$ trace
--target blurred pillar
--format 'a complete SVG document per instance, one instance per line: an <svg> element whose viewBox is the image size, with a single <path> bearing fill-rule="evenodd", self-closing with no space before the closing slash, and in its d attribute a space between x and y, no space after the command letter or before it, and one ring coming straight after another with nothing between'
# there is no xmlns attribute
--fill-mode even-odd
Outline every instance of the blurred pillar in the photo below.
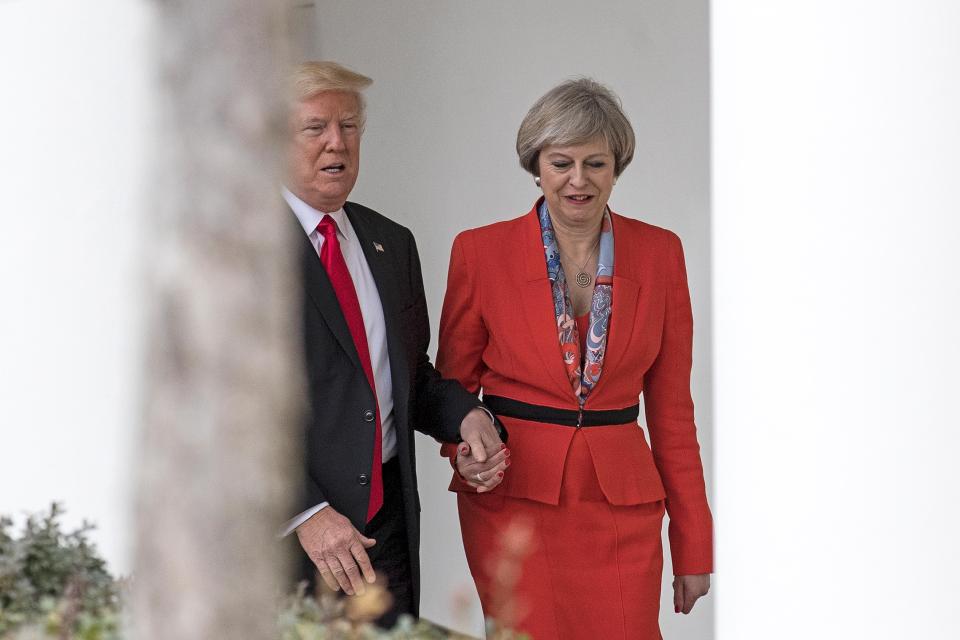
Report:
<svg viewBox="0 0 960 640"><path fill-rule="evenodd" d="M143 433L140 446L134 588L135 634L142 639L275 638L275 601L287 572L274 534L291 512L293 472L301 467L291 456L300 374L294 367L297 329L291 226L278 193L277 154L283 107L279 79L286 52L286 4L280 0L207 0L203 2L154 2L158 28L155 37L160 104L143 250L146 279L143 295L148 331Z"/></svg>

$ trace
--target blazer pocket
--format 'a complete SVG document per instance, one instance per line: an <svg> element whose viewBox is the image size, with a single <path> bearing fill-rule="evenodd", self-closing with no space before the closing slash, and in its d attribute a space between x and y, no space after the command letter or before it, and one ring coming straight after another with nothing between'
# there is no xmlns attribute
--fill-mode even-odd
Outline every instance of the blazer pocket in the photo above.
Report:
<svg viewBox="0 0 960 640"><path fill-rule="evenodd" d="M618 426L590 428L583 429L590 450L601 489L610 504L619 506L640 504L665 499L666 493L642 429L636 423Z"/></svg>

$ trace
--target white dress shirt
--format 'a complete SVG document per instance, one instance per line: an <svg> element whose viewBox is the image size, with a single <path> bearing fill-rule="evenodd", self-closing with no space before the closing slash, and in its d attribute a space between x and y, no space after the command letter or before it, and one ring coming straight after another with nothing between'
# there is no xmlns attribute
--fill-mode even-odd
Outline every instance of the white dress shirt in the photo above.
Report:
<svg viewBox="0 0 960 640"><path fill-rule="evenodd" d="M392 379L387 348L386 330L382 305L377 287L354 230L343 209L327 214L312 208L284 187L282 195L296 216L319 255L325 239L315 228L326 215L333 218L336 223L341 251L354 284L362 313L376 388L376 394L381 416L382 459L384 463L395 456L397 447L393 408ZM325 502L308 509L286 523L282 535L287 535L321 509L329 505ZM312 410L322 412L324 407L314 405Z"/></svg>

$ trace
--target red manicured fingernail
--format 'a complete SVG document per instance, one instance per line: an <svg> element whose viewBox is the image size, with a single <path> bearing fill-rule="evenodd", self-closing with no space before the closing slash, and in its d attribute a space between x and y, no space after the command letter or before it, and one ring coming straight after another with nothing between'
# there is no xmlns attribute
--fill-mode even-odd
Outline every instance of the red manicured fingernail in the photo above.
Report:
<svg viewBox="0 0 960 640"><path fill-rule="evenodd" d="M679 613L680 611L680 607L675 605L675 613Z"/></svg>
<svg viewBox="0 0 960 640"><path fill-rule="evenodd" d="M502 450L506 448L506 445L503 443L501 443L500 450Z"/></svg>
<svg viewBox="0 0 960 640"><path fill-rule="evenodd" d="M499 471L497 474L498 479L499 478L502 478L504 475L503 471Z"/></svg>
<svg viewBox="0 0 960 640"><path fill-rule="evenodd" d="M467 447L465 446L463 446L459 448L459 453L462 455L466 455L467 451Z"/></svg>
<svg viewBox="0 0 960 640"><path fill-rule="evenodd" d="M509 450L507 450L504 455L506 456L504 457L509 457L511 454Z"/></svg>
<svg viewBox="0 0 960 640"><path fill-rule="evenodd" d="M505 467L509 467L510 465L510 460L505 460Z"/></svg>

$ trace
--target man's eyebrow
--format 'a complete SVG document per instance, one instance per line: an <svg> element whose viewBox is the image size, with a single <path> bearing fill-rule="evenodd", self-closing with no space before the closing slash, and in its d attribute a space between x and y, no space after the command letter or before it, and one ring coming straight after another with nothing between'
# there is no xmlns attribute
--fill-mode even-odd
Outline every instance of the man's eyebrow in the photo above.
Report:
<svg viewBox="0 0 960 640"><path fill-rule="evenodd" d="M316 116L311 116L304 118L301 122L301 126L306 126L321 125L326 126L328 119ZM346 114L339 118L338 122L346 122L359 120L359 114Z"/></svg>

